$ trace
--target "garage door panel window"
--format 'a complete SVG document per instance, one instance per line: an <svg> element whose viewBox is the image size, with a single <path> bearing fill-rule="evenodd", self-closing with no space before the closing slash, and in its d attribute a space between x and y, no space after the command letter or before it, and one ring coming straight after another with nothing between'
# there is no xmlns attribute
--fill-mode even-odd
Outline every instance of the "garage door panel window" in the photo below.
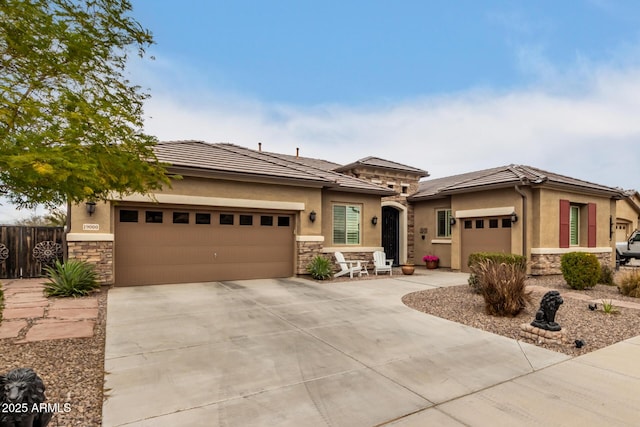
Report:
<svg viewBox="0 0 640 427"><path fill-rule="evenodd" d="M120 222L138 223L138 211L136 210L120 210L119 217Z"/></svg>
<svg viewBox="0 0 640 427"><path fill-rule="evenodd" d="M502 224L502 228L511 228L512 226L511 218L504 218L501 220Z"/></svg>
<svg viewBox="0 0 640 427"><path fill-rule="evenodd" d="M479 219L475 221L475 227L476 229L480 229L484 228L484 220L480 219Z"/></svg>
<svg viewBox="0 0 640 427"><path fill-rule="evenodd" d="M189 213L187 212L173 212L173 223L176 224L189 224Z"/></svg>
<svg viewBox="0 0 640 427"><path fill-rule="evenodd" d="M278 219L278 227L289 227L290 225L290 217L286 216L279 216Z"/></svg>
<svg viewBox="0 0 640 427"><path fill-rule="evenodd" d="M267 215L262 215L260 221L260 225L263 226L273 226L273 216Z"/></svg>
<svg viewBox="0 0 640 427"><path fill-rule="evenodd" d="M202 224L206 225L211 224L211 214L207 213L196 213L195 216L195 224Z"/></svg>
<svg viewBox="0 0 640 427"><path fill-rule="evenodd" d="M161 211L145 211L145 222L148 223L162 223L163 221L163 212Z"/></svg>
<svg viewBox="0 0 640 427"><path fill-rule="evenodd" d="M451 209L436 210L437 224L437 237L442 238L451 238L451 226L450 222L451 218Z"/></svg>
<svg viewBox="0 0 640 427"><path fill-rule="evenodd" d="M219 220L219 224L222 225L233 225L234 223L234 215L232 214L220 214Z"/></svg>
<svg viewBox="0 0 640 427"><path fill-rule="evenodd" d="M333 240L334 244L341 244L356 245L360 244L361 207L356 205L333 205Z"/></svg>
<svg viewBox="0 0 640 427"><path fill-rule="evenodd" d="M239 224L242 226L249 226L253 225L253 216L251 215L239 215Z"/></svg>

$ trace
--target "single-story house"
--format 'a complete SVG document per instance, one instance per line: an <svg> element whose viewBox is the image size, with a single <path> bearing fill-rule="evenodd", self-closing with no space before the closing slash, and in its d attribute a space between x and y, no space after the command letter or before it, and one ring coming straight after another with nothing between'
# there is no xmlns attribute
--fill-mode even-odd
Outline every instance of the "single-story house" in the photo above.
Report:
<svg viewBox="0 0 640 427"><path fill-rule="evenodd" d="M416 230L420 233L415 245L416 256L431 254L440 256L442 266L447 266L457 270L468 271L467 261L470 253L481 251L495 251L525 255L530 262L530 274L559 274L560 259L563 254L572 251L593 252L603 264L614 265L616 202L622 198L621 190L522 165L509 165L422 182L418 191L407 198L414 206Z"/></svg>
<svg viewBox="0 0 640 427"><path fill-rule="evenodd" d="M70 211L71 227L67 239L69 257L95 263L103 283L113 283L118 286L283 277L306 273L306 266L317 254L333 259L333 252L340 251L350 258L372 261L372 252L383 249L396 265L408 262L420 263L423 255L434 254L440 257L440 266L467 271L466 260L470 252L494 250L526 255L532 261L531 274L558 273L559 257L572 249L593 252L605 263L612 263L617 202L623 198L622 191L525 166L514 165L423 181L428 171L370 156L346 165L293 155L254 150L231 144L211 144L199 141L160 142L155 149L159 160L171 164L168 172L181 176L168 187L150 196L133 195L94 205L74 205Z"/></svg>
<svg viewBox="0 0 640 427"><path fill-rule="evenodd" d="M293 276L306 273L308 262L317 254L331 254L337 250L349 252L351 258L369 259L373 251L381 249L380 242L381 197L395 195L394 190L348 175L332 171L338 165L320 160L253 150L231 144L210 144L198 141L159 142L155 150L159 161L170 163L169 172L183 177L173 181L172 186L150 196L134 195L91 206L92 212L80 204L71 208L71 227L67 239L69 257L87 260L95 264L103 282L119 285L136 285Z"/></svg>

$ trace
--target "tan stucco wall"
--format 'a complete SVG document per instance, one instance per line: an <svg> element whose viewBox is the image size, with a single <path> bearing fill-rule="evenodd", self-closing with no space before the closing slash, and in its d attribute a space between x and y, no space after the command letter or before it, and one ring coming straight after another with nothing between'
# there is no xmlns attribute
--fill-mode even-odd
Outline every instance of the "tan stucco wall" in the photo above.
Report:
<svg viewBox="0 0 640 427"><path fill-rule="evenodd" d="M452 267L452 243L455 238L455 225L452 229L452 239L440 238L437 237L437 219L436 214L437 210L451 208L449 198L415 203L414 208L414 219L415 223L414 244L415 249L413 262L418 265L422 263L422 257L425 255L436 255L440 258L439 267Z"/></svg>
<svg viewBox="0 0 640 427"><path fill-rule="evenodd" d="M167 188L155 194L191 196L198 198L213 197L217 198L228 199L229 207L233 207L233 199L239 200L238 206L247 207L250 201L256 202L256 209L260 208L260 201L298 203L304 205L304 210L300 211L301 220L295 222L300 227L296 230L298 235L320 235L322 229L320 220L313 223L309 220L309 213L313 210L320 214L322 203L322 189L249 182L241 182L222 180L212 180L200 178L185 178L173 182L172 188ZM115 201L110 204L98 203L96 207L96 211L90 218L86 212L84 205L72 206L71 219L71 233L95 233L96 231L83 230L83 224L91 223L98 224L100 233L113 233L113 221L112 217L115 205L120 202ZM135 196L136 203L156 203L151 198ZM125 203L129 203L135 198L125 198ZM203 199L198 200L194 199L194 203L202 203ZM190 199L184 199L185 205ZM215 206L213 200L211 206Z"/></svg>
<svg viewBox="0 0 640 427"><path fill-rule="evenodd" d="M614 247L614 243L610 235L609 221L616 218L616 203L611 198L587 194L583 194L549 188L540 188L538 192L538 207L535 213L538 222L541 226L533 240L532 247L543 248L559 248L559 208L561 199L568 200L573 204L586 205L591 202L596 204L597 225L596 232L596 247ZM581 226L581 232L579 237L580 247L587 247L587 227L581 225L586 223L586 209L583 209L580 220Z"/></svg>
<svg viewBox="0 0 640 427"><path fill-rule="evenodd" d="M371 251L380 249L381 241L381 203L380 196L339 192L326 190L322 193L324 202L321 215L322 219L322 233L325 237L325 251L331 252L335 250L347 251L358 251L364 248ZM361 225L361 245L352 245L334 244L332 240L333 238L332 210L335 203L344 204L356 204L362 206ZM378 224L374 226L371 221L375 215L378 219Z"/></svg>

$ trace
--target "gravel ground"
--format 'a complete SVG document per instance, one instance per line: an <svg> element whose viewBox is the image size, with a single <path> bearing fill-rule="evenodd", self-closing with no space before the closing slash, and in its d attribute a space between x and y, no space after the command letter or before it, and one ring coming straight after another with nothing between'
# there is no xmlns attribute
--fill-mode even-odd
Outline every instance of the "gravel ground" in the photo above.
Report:
<svg viewBox="0 0 640 427"><path fill-rule="evenodd" d="M61 408L49 423L49 427L68 426L92 427L101 425L104 373L105 320L107 291L103 288L98 296L99 312L94 332L94 337L46 341L20 344L14 344L15 339L0 339L0 374L18 367L32 367L42 379L46 388L47 403L56 404Z"/></svg>
<svg viewBox="0 0 640 427"><path fill-rule="evenodd" d="M584 294L595 300L616 300L640 303L640 299L623 296L615 286L598 285L590 290L577 291L568 287L562 276L547 276L527 279L527 285L535 285L559 291L564 301L556 314L556 322L560 324L570 343L579 338L586 343L580 350L573 344L562 345L537 343L530 340L525 341L556 351L574 356L581 355L635 336L640 334L640 310L628 308L616 307L615 314L608 314L602 311L602 304L598 303L598 311L591 311L588 307L588 302L567 296L569 292ZM533 322L541 298L546 291L536 291L532 293L532 303L516 317L498 317L485 314L483 298L471 291L468 285L414 292L403 297L403 301L407 306L423 312L510 338L523 340L520 336L520 324Z"/></svg>

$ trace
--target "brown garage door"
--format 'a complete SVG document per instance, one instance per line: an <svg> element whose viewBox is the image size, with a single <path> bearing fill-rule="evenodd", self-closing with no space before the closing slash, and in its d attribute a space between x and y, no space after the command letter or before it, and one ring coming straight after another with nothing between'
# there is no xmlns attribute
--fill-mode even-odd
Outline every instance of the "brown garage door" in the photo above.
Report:
<svg viewBox="0 0 640 427"><path fill-rule="evenodd" d="M471 253L478 252L498 252L511 253L511 222L510 217L492 217L490 218L466 218L461 221L462 225L461 238L462 271L469 272L468 262L468 258Z"/></svg>
<svg viewBox="0 0 640 427"><path fill-rule="evenodd" d="M189 209L166 209L135 207L120 207L116 209L115 226L115 270L117 286L175 283L282 277L288 277L293 274L294 244L293 237L294 215L286 213L244 212Z"/></svg>

